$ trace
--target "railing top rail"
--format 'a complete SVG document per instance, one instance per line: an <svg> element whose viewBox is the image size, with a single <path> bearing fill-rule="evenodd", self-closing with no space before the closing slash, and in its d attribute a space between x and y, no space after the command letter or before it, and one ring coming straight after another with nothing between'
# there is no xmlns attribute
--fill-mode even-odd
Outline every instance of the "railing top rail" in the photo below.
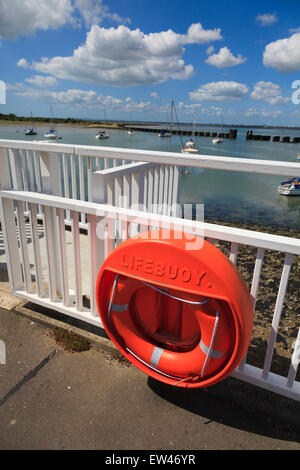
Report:
<svg viewBox="0 0 300 470"><path fill-rule="evenodd" d="M110 219L118 219L145 225L161 227L167 227L174 226L179 229L184 229L188 232L202 234L206 237L219 240L279 251L296 255L300 255L300 239L271 234L232 227L179 218L140 211L103 204L65 198L50 195L24 191L4 190L0 192L0 197L53 207L103 217Z"/></svg>
<svg viewBox="0 0 300 470"><path fill-rule="evenodd" d="M194 167L219 170L223 170L243 172L259 174L266 174L282 176L295 176L300 177L300 162L273 161L269 160L207 155L190 155L172 152L106 147L76 145L35 141L21 141L0 139L0 148L24 149L60 153L76 154L83 156L89 156L136 161L137 162L148 162L158 164L169 164L187 167Z"/></svg>

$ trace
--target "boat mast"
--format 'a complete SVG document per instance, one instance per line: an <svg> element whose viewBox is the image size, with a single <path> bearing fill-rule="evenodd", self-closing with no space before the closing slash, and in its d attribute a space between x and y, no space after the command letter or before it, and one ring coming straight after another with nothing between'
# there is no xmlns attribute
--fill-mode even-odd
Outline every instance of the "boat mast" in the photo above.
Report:
<svg viewBox="0 0 300 470"><path fill-rule="evenodd" d="M172 100L171 104L171 108L170 125L170 133L168 145L168 151L170 151L171 138L172 134L173 117L173 111L174 105L174 101Z"/></svg>

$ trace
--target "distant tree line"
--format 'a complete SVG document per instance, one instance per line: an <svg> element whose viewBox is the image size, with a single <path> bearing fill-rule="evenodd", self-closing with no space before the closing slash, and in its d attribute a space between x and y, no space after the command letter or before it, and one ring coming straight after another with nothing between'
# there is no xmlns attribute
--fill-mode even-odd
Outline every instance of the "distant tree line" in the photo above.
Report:
<svg viewBox="0 0 300 470"><path fill-rule="evenodd" d="M6 114L0 113L0 120L11 121L26 121L31 120L35 122L50 123L48 122L59 123L78 124L82 123L87 124L97 124L102 121L90 121L72 118L71 117L65 118L60 118L38 117L32 117L16 116L16 115L12 113Z"/></svg>

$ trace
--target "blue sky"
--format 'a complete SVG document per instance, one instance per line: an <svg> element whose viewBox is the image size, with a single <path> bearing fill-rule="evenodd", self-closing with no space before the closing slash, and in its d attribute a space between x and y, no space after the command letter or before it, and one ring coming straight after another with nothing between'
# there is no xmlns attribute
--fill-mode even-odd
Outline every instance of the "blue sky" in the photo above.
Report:
<svg viewBox="0 0 300 470"><path fill-rule="evenodd" d="M243 2L235 0L220 1L180 0L8 0L0 0L0 49L1 67L0 80L6 84L6 104L0 104L0 112L28 115L50 116L50 104L56 116L103 119L104 113L108 119L167 120L171 100L175 101L179 121L193 122L195 112L199 123L220 122L222 112L226 123L289 125L300 125L300 106L297 92L300 78L300 4L298 0L282 1L261 1Z"/></svg>

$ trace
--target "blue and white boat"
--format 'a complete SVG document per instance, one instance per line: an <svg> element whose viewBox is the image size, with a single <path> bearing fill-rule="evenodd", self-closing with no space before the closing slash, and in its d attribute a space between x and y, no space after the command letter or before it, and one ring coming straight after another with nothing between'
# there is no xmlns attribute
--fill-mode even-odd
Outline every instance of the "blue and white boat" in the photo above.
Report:
<svg viewBox="0 0 300 470"><path fill-rule="evenodd" d="M289 178L289 180L283 182L282 181L278 187L278 190L279 194L286 196L300 196L300 178L296 177L292 177L294 178Z"/></svg>
<svg viewBox="0 0 300 470"><path fill-rule="evenodd" d="M165 130L161 130L163 131L159 132L158 137L170 137L171 135L171 133Z"/></svg>
<svg viewBox="0 0 300 470"><path fill-rule="evenodd" d="M45 138L52 139L60 139L62 138L58 136L56 129L52 128L50 128L44 135Z"/></svg>
<svg viewBox="0 0 300 470"><path fill-rule="evenodd" d="M37 133L35 129L34 128L30 128L25 130L25 135L30 136L37 135Z"/></svg>
<svg viewBox="0 0 300 470"><path fill-rule="evenodd" d="M109 138L109 134L105 132L107 131L104 130L100 130L95 136L96 139L105 139Z"/></svg>

